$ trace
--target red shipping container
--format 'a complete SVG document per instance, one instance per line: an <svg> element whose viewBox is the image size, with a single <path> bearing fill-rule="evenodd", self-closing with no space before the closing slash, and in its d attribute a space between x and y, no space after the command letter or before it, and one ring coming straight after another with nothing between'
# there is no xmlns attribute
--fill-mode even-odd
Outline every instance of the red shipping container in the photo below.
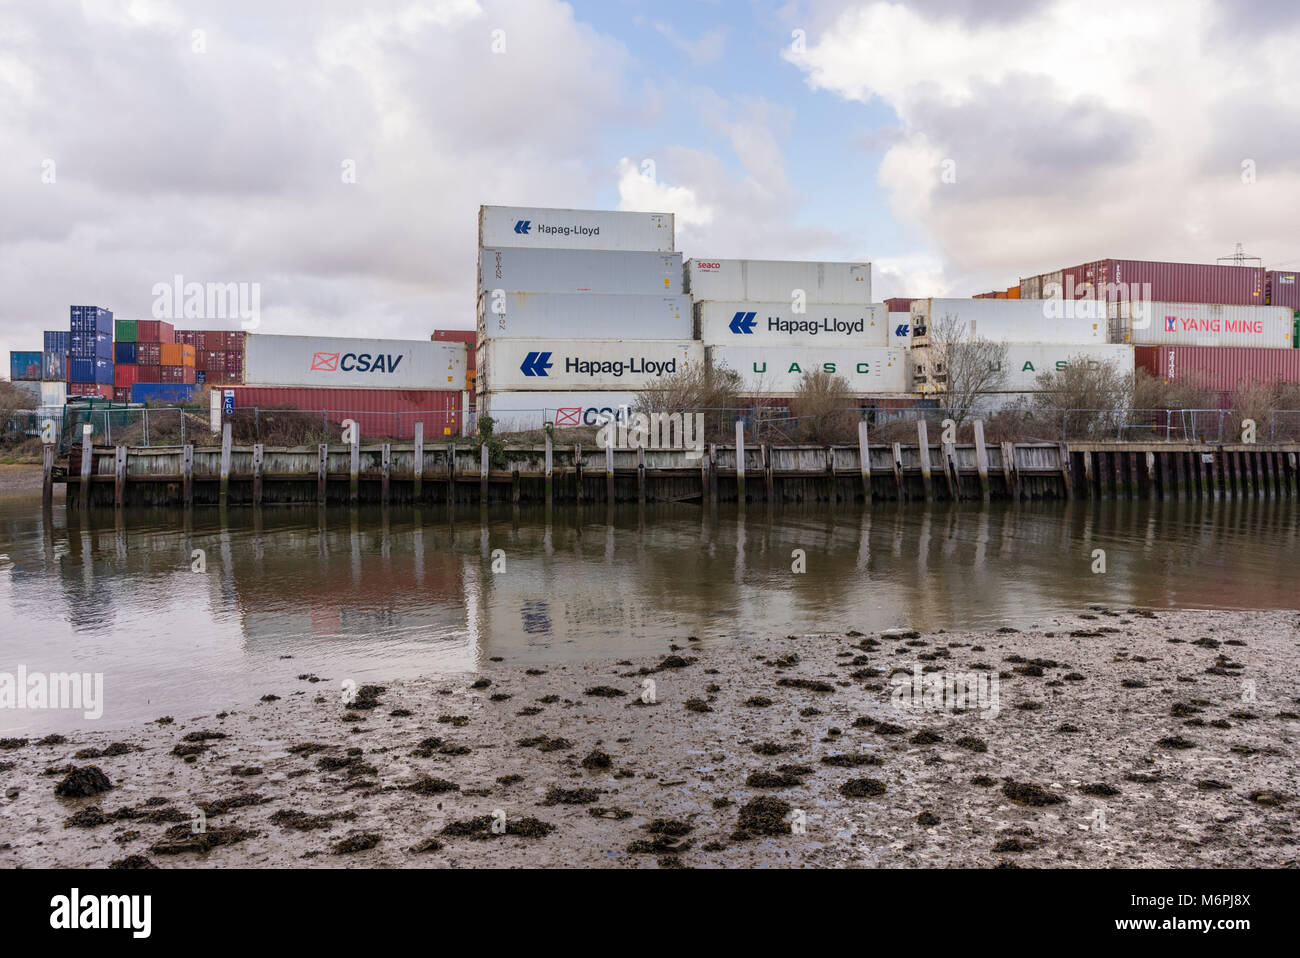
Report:
<svg viewBox="0 0 1300 958"><path fill-rule="evenodd" d="M114 394L114 386L107 384L79 383L69 382L68 387L68 395L76 397L97 397L107 399L112 399Z"/></svg>
<svg viewBox="0 0 1300 958"><path fill-rule="evenodd" d="M174 342L184 344L195 345L196 331L176 329L174 332Z"/></svg>
<svg viewBox="0 0 1300 958"><path fill-rule="evenodd" d="M1281 306L1300 310L1300 271L1268 271L1265 277L1266 293L1268 300L1268 305Z"/></svg>
<svg viewBox="0 0 1300 958"><path fill-rule="evenodd" d="M252 407L263 409L285 407L320 413L331 422L338 423L350 418L360 426L362 443L369 438L387 437L405 439L413 438L415 422L423 421L425 441L438 441L459 435L463 419L462 392L441 390L347 389L295 387L234 386L236 411Z"/></svg>
<svg viewBox="0 0 1300 958"><path fill-rule="evenodd" d="M118 388L128 388L138 382L137 375L138 367L133 364L117 364L114 368L114 386Z"/></svg>
<svg viewBox="0 0 1300 958"><path fill-rule="evenodd" d="M136 369L136 383L157 383L162 381L160 372L161 368L156 362L152 364L137 364Z"/></svg>
<svg viewBox="0 0 1300 958"><path fill-rule="evenodd" d="M164 321L152 320L140 320L137 324L137 343L173 343L175 330L172 324Z"/></svg>
<svg viewBox="0 0 1300 958"><path fill-rule="evenodd" d="M195 367L187 365L183 366L177 365L163 365L158 367L160 374L159 383L184 383L191 384L195 383Z"/></svg>
<svg viewBox="0 0 1300 958"><path fill-rule="evenodd" d="M161 364L161 346L159 343L137 342L137 365L157 366ZM142 378L139 382L146 382Z"/></svg>
<svg viewBox="0 0 1300 958"><path fill-rule="evenodd" d="M1282 348L1187 346L1136 346L1135 351L1135 366L1146 370L1153 376L1165 382L1181 382L1220 393L1235 392L1250 383L1300 382L1300 348Z"/></svg>
<svg viewBox="0 0 1300 958"><path fill-rule="evenodd" d="M894 297L883 300L889 312L910 312L913 299L904 297Z"/></svg>
<svg viewBox="0 0 1300 958"><path fill-rule="evenodd" d="M224 355L225 357L225 371L229 374L242 378L243 372L243 363L244 357L242 351L226 351Z"/></svg>
<svg viewBox="0 0 1300 958"><path fill-rule="evenodd" d="M114 387L113 394L114 401L125 402L130 402L131 398L131 387Z"/></svg>
<svg viewBox="0 0 1300 958"><path fill-rule="evenodd" d="M1238 305L1265 305L1265 270L1255 267L1106 259L1062 269L1062 293L1066 298L1103 297L1110 303L1142 298L1160 302L1211 303Z"/></svg>

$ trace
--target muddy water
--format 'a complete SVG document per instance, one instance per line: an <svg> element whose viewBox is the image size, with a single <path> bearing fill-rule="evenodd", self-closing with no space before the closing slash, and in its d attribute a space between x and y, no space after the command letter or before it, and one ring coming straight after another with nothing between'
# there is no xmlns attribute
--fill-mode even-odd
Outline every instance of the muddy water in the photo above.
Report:
<svg viewBox="0 0 1300 958"><path fill-rule="evenodd" d="M1289 503L1098 503L935 506L703 511L697 506L606 508L495 511L282 509L178 512L96 512L84 519L58 505L44 518L37 498L0 500L0 671L103 673L104 726L246 706L268 691L283 692L302 673L358 682L471 670L500 657L509 663L547 665L566 660L661 651L672 641L732 642L757 634L1032 625L1086 605L1237 609L1298 607L1297 511ZM0 708L0 731L39 731L71 727L83 721L80 712ZM206 570L194 571L193 550L203 550ZM1098 549L1104 550L1106 572L1093 573ZM807 571L795 573L799 549Z"/></svg>

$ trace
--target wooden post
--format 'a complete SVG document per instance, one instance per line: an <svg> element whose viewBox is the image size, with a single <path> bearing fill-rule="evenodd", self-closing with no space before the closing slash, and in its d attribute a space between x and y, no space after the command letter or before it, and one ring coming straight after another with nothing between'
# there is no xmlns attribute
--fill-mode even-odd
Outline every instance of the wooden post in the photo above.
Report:
<svg viewBox="0 0 1300 958"><path fill-rule="evenodd" d="M1109 452L1099 450L1097 456L1100 497L1105 500L1113 497L1113 479L1112 470L1113 466Z"/></svg>
<svg viewBox="0 0 1300 958"><path fill-rule="evenodd" d="M737 501L742 504L745 502L745 472L744 449L744 429L742 420L736 420L736 469Z"/></svg>
<svg viewBox="0 0 1300 958"><path fill-rule="evenodd" d="M893 469L898 501L902 501L906 499L901 448L901 443L895 442L892 446Z"/></svg>
<svg viewBox="0 0 1300 958"><path fill-rule="evenodd" d="M700 467L700 481L701 507L705 505L708 499L708 486L709 456L707 451L703 451L701 456Z"/></svg>
<svg viewBox="0 0 1300 958"><path fill-rule="evenodd" d="M871 468L867 420L861 419L858 425L858 437L860 460L860 472L864 501L869 504L872 500L871 481ZM987 487L984 492L987 498Z"/></svg>
<svg viewBox="0 0 1300 958"><path fill-rule="evenodd" d="M1288 484L1291 496L1296 497L1298 492L1297 483L1297 453L1293 451L1286 453L1288 468Z"/></svg>
<svg viewBox="0 0 1300 958"><path fill-rule="evenodd" d="M638 444L637 451L637 470L638 492L638 500L639 504L644 505L646 498L646 451L644 445Z"/></svg>
<svg viewBox="0 0 1300 958"><path fill-rule="evenodd" d="M606 504L611 505L615 502L615 481L613 459L613 437L608 435L605 447Z"/></svg>
<svg viewBox="0 0 1300 958"><path fill-rule="evenodd" d="M833 445L826 448L825 467L827 476L828 496L828 500L832 505L836 503L837 499L837 492L835 472L835 454Z"/></svg>
<svg viewBox="0 0 1300 958"><path fill-rule="evenodd" d="M1158 492L1157 476L1155 465L1155 457L1153 451L1147 450L1144 454L1144 462L1147 486L1149 499L1156 499Z"/></svg>
<svg viewBox="0 0 1300 958"><path fill-rule="evenodd" d="M115 506L120 509L124 505L127 463L127 446L117 446L115 450Z"/></svg>
<svg viewBox="0 0 1300 958"><path fill-rule="evenodd" d="M988 471L987 449L985 443L984 430L982 420L974 420L973 425L975 450L976 454L976 462L982 498L987 502L990 498L990 489Z"/></svg>
<svg viewBox="0 0 1300 958"><path fill-rule="evenodd" d="M93 462L93 448L91 440L91 435L93 428L90 423L83 424L82 447L79 496L83 509L89 505L90 487Z"/></svg>
<svg viewBox="0 0 1300 958"><path fill-rule="evenodd" d="M485 442L480 448L480 506L487 506L489 499L489 488L490 456L488 447Z"/></svg>
<svg viewBox="0 0 1300 958"><path fill-rule="evenodd" d="M511 502L515 505L519 505L521 491L520 470L516 464L511 470Z"/></svg>
<svg viewBox="0 0 1300 958"><path fill-rule="evenodd" d="M42 497L43 509L48 509L52 507L53 493L53 469L55 448L53 443L44 443L43 448L43 474Z"/></svg>
<svg viewBox="0 0 1300 958"><path fill-rule="evenodd" d="M1234 451L1225 453L1227 464L1225 471L1228 477L1229 487L1229 492L1232 497L1240 497L1243 492L1243 482L1239 467L1239 454Z"/></svg>
<svg viewBox="0 0 1300 958"><path fill-rule="evenodd" d="M413 483L412 491L413 501L418 503L421 499L424 469L424 425L421 421L415 423L414 434L413 465L412 479Z"/></svg>
<svg viewBox="0 0 1300 958"><path fill-rule="evenodd" d="M711 503L716 505L717 501L717 447L716 443L709 444L708 463L708 479L709 495Z"/></svg>
<svg viewBox="0 0 1300 958"><path fill-rule="evenodd" d="M583 502L583 487L584 483L582 466L583 464L581 448L580 444L575 444L574 449L575 476L576 486L576 500L579 505Z"/></svg>
<svg viewBox="0 0 1300 958"><path fill-rule="evenodd" d="M253 445L252 458L253 480L253 506L260 506L262 501L263 469L263 444L258 443Z"/></svg>
<svg viewBox="0 0 1300 958"><path fill-rule="evenodd" d="M1263 453L1263 461L1264 487L1266 498L1273 498L1275 494L1274 480L1273 461L1272 453Z"/></svg>
<svg viewBox="0 0 1300 958"><path fill-rule="evenodd" d="M929 452L927 429L927 422L923 419L919 419L917 424L918 438L918 446L924 498L929 501L932 497L931 464Z"/></svg>
<svg viewBox="0 0 1300 958"><path fill-rule="evenodd" d="M764 468L765 489L766 501L771 504L774 500L774 479L773 456L773 447L769 444L760 444L760 454Z"/></svg>
<svg viewBox="0 0 1300 958"><path fill-rule="evenodd" d="M1085 486L1087 487L1087 493L1089 498L1093 497L1095 491L1094 486L1093 455L1091 450L1087 450L1082 453Z"/></svg>
<svg viewBox="0 0 1300 958"><path fill-rule="evenodd" d="M454 508L455 500L455 475L456 447L454 442L448 443L447 454L447 465L448 497L447 501L449 508Z"/></svg>
<svg viewBox="0 0 1300 958"><path fill-rule="evenodd" d="M328 444L318 444L317 485L317 502L319 506L324 506L327 502L327 478L329 449Z"/></svg>
<svg viewBox="0 0 1300 958"><path fill-rule="evenodd" d="M231 423L227 422L222 424L222 432L221 453L219 471L219 504L223 507L228 503L229 481L231 465L232 431Z"/></svg>
<svg viewBox="0 0 1300 958"><path fill-rule="evenodd" d="M1015 467L1015 457L1014 444L1010 442L1002 442L1000 446L1002 457L1002 464L1004 480L1009 498L1015 500L1019 499L1019 483L1018 472Z"/></svg>
<svg viewBox="0 0 1300 958"><path fill-rule="evenodd" d="M350 445L349 458L349 502L354 505L359 502L359 428L354 426L354 436L353 441Z"/></svg>
<svg viewBox="0 0 1300 958"><path fill-rule="evenodd" d="M954 502L960 499L960 489L955 452L955 443L943 443L941 447L945 477L950 497Z"/></svg>
<svg viewBox="0 0 1300 958"><path fill-rule="evenodd" d="M1071 454L1067 443L1061 441L1059 448L1063 486L1066 499L1072 498L1071 466Z"/></svg>
<svg viewBox="0 0 1300 958"><path fill-rule="evenodd" d="M193 474L194 448L192 444L187 444L183 447L182 456L183 490L183 501L186 508L193 507Z"/></svg>
<svg viewBox="0 0 1300 958"><path fill-rule="evenodd" d="M544 467L545 489L545 505L549 508L553 503L553 445L551 433L547 431L545 438L545 454Z"/></svg>
<svg viewBox="0 0 1300 958"><path fill-rule="evenodd" d="M389 505L391 466L391 443L383 443L381 453L381 505Z"/></svg>

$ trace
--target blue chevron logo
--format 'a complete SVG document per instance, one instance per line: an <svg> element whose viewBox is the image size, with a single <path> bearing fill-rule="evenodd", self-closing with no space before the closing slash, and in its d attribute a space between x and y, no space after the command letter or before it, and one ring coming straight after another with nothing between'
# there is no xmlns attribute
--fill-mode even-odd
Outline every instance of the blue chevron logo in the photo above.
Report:
<svg viewBox="0 0 1300 958"><path fill-rule="evenodd" d="M900 324L896 327L895 336L899 338L909 338L910 328L908 324Z"/></svg>
<svg viewBox="0 0 1300 958"><path fill-rule="evenodd" d="M737 334L752 334L754 326L756 322L756 312L736 312L729 326L730 331Z"/></svg>
<svg viewBox="0 0 1300 958"><path fill-rule="evenodd" d="M548 376L548 371L552 366L551 358L552 352L544 352L532 351L527 354L520 368L525 376L539 376L544 377Z"/></svg>
<svg viewBox="0 0 1300 958"><path fill-rule="evenodd" d="M514 232L517 234L528 234L530 230L531 221L521 220L514 225Z"/></svg>

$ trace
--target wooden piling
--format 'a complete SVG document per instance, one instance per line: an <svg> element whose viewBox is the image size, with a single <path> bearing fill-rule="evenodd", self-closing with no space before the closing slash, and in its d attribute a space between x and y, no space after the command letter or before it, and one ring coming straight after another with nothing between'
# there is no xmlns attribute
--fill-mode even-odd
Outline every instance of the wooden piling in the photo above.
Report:
<svg viewBox="0 0 1300 958"><path fill-rule="evenodd" d="M894 475L898 501L902 501L906 499L903 465L901 447L901 443L895 442L892 445L893 471Z"/></svg>
<svg viewBox="0 0 1300 958"><path fill-rule="evenodd" d="M716 505L718 496L717 463L717 447L716 443L709 444L708 463L708 488L710 501L712 505Z"/></svg>
<svg viewBox="0 0 1300 958"><path fill-rule="evenodd" d="M1154 453L1149 450L1144 453L1146 478L1148 490L1148 497L1152 500L1156 499L1158 492L1158 488Z"/></svg>
<svg viewBox="0 0 1300 958"><path fill-rule="evenodd" d="M381 451L381 505L388 505L390 498L391 460L391 443L383 443Z"/></svg>
<svg viewBox="0 0 1300 958"><path fill-rule="evenodd" d="M584 496L583 484L584 485L583 475L582 454L580 445L575 444L574 452L576 494L576 501L578 505L582 504Z"/></svg>
<svg viewBox="0 0 1300 958"><path fill-rule="evenodd" d="M917 424L918 434L918 450L924 497L928 502L932 497L931 463L927 432L927 424L924 419L920 419Z"/></svg>
<svg viewBox="0 0 1300 958"><path fill-rule="evenodd" d="M263 444L258 443L253 445L252 456L253 482L253 506L260 506L262 502L263 482Z"/></svg>
<svg viewBox="0 0 1300 958"><path fill-rule="evenodd" d="M485 441L480 447L480 506L486 506L489 501L489 482L490 456L488 447Z"/></svg>
<svg viewBox="0 0 1300 958"><path fill-rule="evenodd" d="M349 502L355 506L359 501L359 477L360 471L359 448L359 429L354 434L354 438L349 450Z"/></svg>
<svg viewBox="0 0 1300 958"><path fill-rule="evenodd" d="M220 472L219 504L224 507L228 504L229 483L231 463L232 431L232 424L226 421L222 428L222 444L221 449Z"/></svg>
<svg viewBox="0 0 1300 958"><path fill-rule="evenodd" d="M424 425L421 421L415 423L412 477L413 484L412 489L413 501L417 503L421 500L424 470Z"/></svg>
<svg viewBox="0 0 1300 958"><path fill-rule="evenodd" d="M982 420L975 420L973 424L976 464L978 473L982 499L988 501L991 496L988 469L987 451Z"/></svg>
<svg viewBox="0 0 1300 958"><path fill-rule="evenodd" d="M1002 458L1002 465L1008 498L1015 500L1020 499L1019 475L1015 462L1014 445L1010 442L1001 442L1000 447Z"/></svg>
<svg viewBox="0 0 1300 958"><path fill-rule="evenodd" d="M858 438L860 462L860 474L864 500L869 505L872 500L872 492L871 485L872 479L867 420L863 419L858 422Z"/></svg>
<svg viewBox="0 0 1300 958"><path fill-rule="evenodd" d="M1084 476L1084 482L1087 488L1087 494L1089 498L1095 497L1097 492L1094 479L1093 452L1090 450L1082 452Z"/></svg>
<svg viewBox="0 0 1300 958"><path fill-rule="evenodd" d="M448 444L446 452L447 458L447 502L449 507L454 507L455 501L455 477L456 447L454 442Z"/></svg>
<svg viewBox="0 0 1300 958"><path fill-rule="evenodd" d="M42 502L43 509L51 508L53 499L53 471L55 447L53 443L44 443L43 448L43 469Z"/></svg>
<svg viewBox="0 0 1300 958"><path fill-rule="evenodd" d="M736 431L736 470L737 500L742 505L745 501L745 470L744 447L744 434L743 421L737 420L735 425Z"/></svg>
<svg viewBox="0 0 1300 958"><path fill-rule="evenodd" d="M553 444L551 433L547 431L545 437L544 475L545 487L544 485L545 504L549 509L553 504Z"/></svg>
<svg viewBox="0 0 1300 958"><path fill-rule="evenodd" d="M1111 474L1112 465L1108 454L1100 450L1097 455L1098 477L1099 492L1102 499L1110 499L1113 494L1113 478Z"/></svg>
<svg viewBox="0 0 1300 958"><path fill-rule="evenodd" d="M1067 500L1072 498L1071 455L1068 445L1063 442L1059 444L1059 455L1061 466L1062 481L1064 494Z"/></svg>
<svg viewBox="0 0 1300 958"><path fill-rule="evenodd" d="M772 448L770 444L760 444L760 454L764 469L765 485L765 501L769 503L773 502L775 498L774 491L774 472Z"/></svg>
<svg viewBox="0 0 1300 958"><path fill-rule="evenodd" d="M955 453L955 444L946 442L941 444L944 471L950 498L953 502L960 499L960 478Z"/></svg>
<svg viewBox="0 0 1300 958"><path fill-rule="evenodd" d="M127 461L127 447L118 445L115 449L115 492L114 497L115 507L120 508L124 506L125 502L126 471Z"/></svg>
<svg viewBox="0 0 1300 958"><path fill-rule="evenodd" d="M186 508L191 508L193 504L193 476L194 448L192 444L188 444L183 447L182 454L183 496L183 503Z"/></svg>
<svg viewBox="0 0 1300 958"><path fill-rule="evenodd" d="M615 501L615 478L613 460L613 441L612 436L607 438L605 449L606 502L607 504L612 505Z"/></svg>
<svg viewBox="0 0 1300 958"><path fill-rule="evenodd" d="M646 499L646 451L644 445L638 444L637 449L637 475L638 503L644 506Z"/></svg>
<svg viewBox="0 0 1300 958"><path fill-rule="evenodd" d="M327 502L327 485L329 448L327 443L318 444L317 453L317 506L324 506Z"/></svg>

